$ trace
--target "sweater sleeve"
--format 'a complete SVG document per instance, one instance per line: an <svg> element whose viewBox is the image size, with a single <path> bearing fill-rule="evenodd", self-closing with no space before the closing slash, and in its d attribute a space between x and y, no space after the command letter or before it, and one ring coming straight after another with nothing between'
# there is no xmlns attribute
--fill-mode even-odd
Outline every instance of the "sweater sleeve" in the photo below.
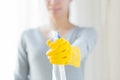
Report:
<svg viewBox="0 0 120 80"><path fill-rule="evenodd" d="M15 71L14 76L14 80L28 80L29 69L28 62L27 54L26 49L24 37L25 31L24 31L21 36L20 41L18 45L18 51L17 58L17 62Z"/></svg>
<svg viewBox="0 0 120 80"><path fill-rule="evenodd" d="M91 52L95 46L95 45L97 41L97 33L95 29L91 27L92 28L85 28L81 31L83 32L79 31L78 34L77 39L73 42L72 46L76 46L80 49L81 53L81 60L85 59L86 57L87 59L88 54L91 53ZM81 33L81 34L80 35L80 33Z"/></svg>

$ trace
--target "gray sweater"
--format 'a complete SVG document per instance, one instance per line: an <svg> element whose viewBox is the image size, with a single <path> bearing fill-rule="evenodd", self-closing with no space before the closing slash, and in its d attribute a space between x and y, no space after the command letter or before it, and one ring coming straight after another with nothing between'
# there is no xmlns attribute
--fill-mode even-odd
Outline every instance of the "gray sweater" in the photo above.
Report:
<svg viewBox="0 0 120 80"><path fill-rule="evenodd" d="M45 53L49 49L46 43L45 39L38 29L39 28L31 28L29 29L24 31L21 36L20 42L18 48L18 54L17 63L15 71L14 80L52 80L52 64L50 64L48 59ZM95 29L91 27L89 28L85 27L81 27L75 26L73 29L69 30L67 34L63 37L68 40L71 44L79 47L81 51L81 58L82 56L81 64L80 68L72 67L74 66L68 66L70 65L65 66L65 68L67 80L84 80L84 67L85 61L88 55L93 49L96 43L97 39L97 34Z"/></svg>

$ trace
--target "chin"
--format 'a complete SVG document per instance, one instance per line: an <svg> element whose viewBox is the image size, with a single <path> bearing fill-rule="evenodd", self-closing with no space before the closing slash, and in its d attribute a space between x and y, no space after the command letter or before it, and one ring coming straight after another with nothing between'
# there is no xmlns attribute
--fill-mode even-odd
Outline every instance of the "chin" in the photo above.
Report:
<svg viewBox="0 0 120 80"><path fill-rule="evenodd" d="M51 13L50 16L55 18L59 18L62 17L62 14L58 13Z"/></svg>
<svg viewBox="0 0 120 80"><path fill-rule="evenodd" d="M56 17L57 18L62 17L62 14L63 16L62 10L58 10L54 11L55 10L50 10L49 13L51 17Z"/></svg>

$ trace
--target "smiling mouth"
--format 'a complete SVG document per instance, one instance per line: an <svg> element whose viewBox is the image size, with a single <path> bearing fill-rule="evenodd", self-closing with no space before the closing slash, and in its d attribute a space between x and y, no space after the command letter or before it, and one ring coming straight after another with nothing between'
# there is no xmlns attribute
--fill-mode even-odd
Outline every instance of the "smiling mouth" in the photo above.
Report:
<svg viewBox="0 0 120 80"><path fill-rule="evenodd" d="M50 10L54 11L58 11L62 8L51 8Z"/></svg>

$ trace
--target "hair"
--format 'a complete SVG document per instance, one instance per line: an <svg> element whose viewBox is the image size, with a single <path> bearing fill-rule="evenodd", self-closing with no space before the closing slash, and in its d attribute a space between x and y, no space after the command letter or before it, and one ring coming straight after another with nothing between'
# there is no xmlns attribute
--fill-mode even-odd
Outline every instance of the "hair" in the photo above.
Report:
<svg viewBox="0 0 120 80"><path fill-rule="evenodd" d="M69 5L68 12L68 16L67 14L68 21L70 17L70 7Z"/></svg>
<svg viewBox="0 0 120 80"><path fill-rule="evenodd" d="M68 12L68 16L67 17L69 21L70 15L70 6L69 4ZM70 5L72 1L73 0L71 0Z"/></svg>

